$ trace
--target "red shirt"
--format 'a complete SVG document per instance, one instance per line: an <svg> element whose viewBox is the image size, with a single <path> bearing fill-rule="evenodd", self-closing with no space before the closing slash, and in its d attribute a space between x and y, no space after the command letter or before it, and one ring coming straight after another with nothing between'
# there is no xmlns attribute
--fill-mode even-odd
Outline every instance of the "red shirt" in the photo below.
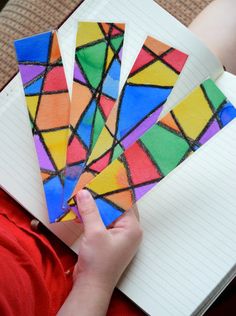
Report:
<svg viewBox="0 0 236 316"><path fill-rule="evenodd" d="M0 188L0 316L54 316L66 298L72 286L72 275L73 267L77 259L76 255L47 230L42 228L37 231L32 230L31 225L32 216L31 216L3 191ZM115 290L108 311L107 316L144 316L143 312L118 290ZM206 316L231 315L235 315L236 279L206 313Z"/></svg>
<svg viewBox="0 0 236 316"><path fill-rule="evenodd" d="M66 298L72 286L72 275L73 267L77 259L76 255L48 231L44 228L34 231L31 227L31 223L32 217L21 208L17 203L1 190L0 193L0 295L0 315L3 316L54 316ZM122 294L116 289L108 311L108 316L140 316L144 314Z"/></svg>

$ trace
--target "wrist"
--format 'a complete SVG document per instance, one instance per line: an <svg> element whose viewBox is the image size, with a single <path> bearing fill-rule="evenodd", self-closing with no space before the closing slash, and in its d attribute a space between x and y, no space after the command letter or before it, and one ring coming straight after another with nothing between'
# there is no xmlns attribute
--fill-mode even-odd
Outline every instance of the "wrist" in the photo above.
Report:
<svg viewBox="0 0 236 316"><path fill-rule="evenodd" d="M82 288L86 288L86 289L94 291L94 289L98 291L100 291L105 295L110 296L113 291L115 287L117 282L116 281L112 279L108 279L108 278L104 276L98 276L95 274L83 272L81 272L76 278L74 282L73 287L74 289L79 291Z"/></svg>
<svg viewBox="0 0 236 316"><path fill-rule="evenodd" d="M85 316L92 316L96 315L98 316L102 316L106 315L109 304L113 290L103 287L105 286L100 287L89 282L84 282L82 279L80 283L76 280L72 289L70 293L59 312L58 312L57 316L74 316L78 315Z"/></svg>
<svg viewBox="0 0 236 316"><path fill-rule="evenodd" d="M114 287L109 284L101 282L101 283L96 280L94 282L90 278L86 278L86 276L82 276L81 278L77 278L74 283L73 287L69 296L69 305L74 307L74 311L78 311L75 313L71 314L76 316L79 310L81 315L86 316L92 316L97 315L101 316L106 315L107 311L113 291Z"/></svg>

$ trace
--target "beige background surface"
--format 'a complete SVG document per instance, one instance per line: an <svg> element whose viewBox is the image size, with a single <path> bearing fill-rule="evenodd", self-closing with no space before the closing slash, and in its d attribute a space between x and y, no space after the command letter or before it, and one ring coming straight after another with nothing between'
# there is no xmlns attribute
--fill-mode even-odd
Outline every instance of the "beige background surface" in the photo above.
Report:
<svg viewBox="0 0 236 316"><path fill-rule="evenodd" d="M57 28L70 12L75 9L82 0L43 0L39 1L35 0L9 0L0 13L0 89L6 84L17 71L17 65L15 59L15 55L13 47L13 41L18 38L24 37L36 33L42 32L51 29ZM192 20L211 0L154 0L173 15L179 20L187 26Z"/></svg>

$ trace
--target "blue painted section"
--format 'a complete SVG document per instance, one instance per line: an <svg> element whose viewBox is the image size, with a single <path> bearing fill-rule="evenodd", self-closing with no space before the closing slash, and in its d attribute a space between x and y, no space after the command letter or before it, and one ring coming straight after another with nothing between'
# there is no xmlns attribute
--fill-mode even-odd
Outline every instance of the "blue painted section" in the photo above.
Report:
<svg viewBox="0 0 236 316"><path fill-rule="evenodd" d="M32 83L31 85L27 86L24 90L26 96L29 95L40 94L41 92L42 85L43 81L43 78L42 77Z"/></svg>
<svg viewBox="0 0 236 316"><path fill-rule="evenodd" d="M105 225L108 226L113 222L120 216L123 214L121 211L111 204L103 199L104 198L96 198L95 201L99 211L102 219Z"/></svg>
<svg viewBox="0 0 236 316"><path fill-rule="evenodd" d="M120 105L120 112L118 120L118 124L117 137L119 139L127 134L133 127L143 120L143 118L150 114L156 109L164 102L165 102L172 90L171 88L161 88L148 86L130 85L127 84L124 91L124 95Z"/></svg>
<svg viewBox="0 0 236 316"><path fill-rule="evenodd" d="M71 166L67 166L66 169L65 173L64 190L63 205L63 209L67 209L67 202L71 195L81 175L83 171L85 166L85 162L79 164Z"/></svg>
<svg viewBox="0 0 236 316"><path fill-rule="evenodd" d="M120 63L115 59L112 64L105 79L103 86L102 92L111 97L115 99L117 99L118 95L119 84L120 74Z"/></svg>
<svg viewBox="0 0 236 316"><path fill-rule="evenodd" d="M64 213L64 211L61 206L62 206L63 191L63 187L58 176L56 176L44 184L44 188L47 205L49 217L50 222L52 223Z"/></svg>
<svg viewBox="0 0 236 316"><path fill-rule="evenodd" d="M227 125L228 123L236 117L236 110L234 106L229 102L227 102L218 114L218 116L223 126Z"/></svg>
<svg viewBox="0 0 236 316"><path fill-rule="evenodd" d="M78 126L77 133L87 147L89 147L91 138L92 126L93 121L96 109L96 101L93 100L89 106L89 107L86 112Z"/></svg>
<svg viewBox="0 0 236 316"><path fill-rule="evenodd" d="M18 62L39 62L46 63L48 58L48 53L51 35L52 35L52 32L46 32L29 37L18 40L17 39L14 43Z"/></svg>

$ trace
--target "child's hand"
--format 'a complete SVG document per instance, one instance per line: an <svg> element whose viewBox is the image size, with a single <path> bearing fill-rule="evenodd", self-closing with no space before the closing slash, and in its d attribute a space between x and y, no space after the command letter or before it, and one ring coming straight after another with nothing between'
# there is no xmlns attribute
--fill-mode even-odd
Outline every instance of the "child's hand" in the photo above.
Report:
<svg viewBox="0 0 236 316"><path fill-rule="evenodd" d="M134 256L141 241L142 235L142 231L135 213L134 209L130 210L117 220L110 229L106 229L99 214L95 203L89 191L83 190L77 194L77 205L84 224L84 232L80 241L78 262L74 273L75 281L75 285L81 283L95 287L103 288L109 291L112 291L126 267Z"/></svg>
<svg viewBox="0 0 236 316"><path fill-rule="evenodd" d="M78 262L75 268L74 275L74 285L69 295L57 315L60 316L74 316L78 315L83 316L105 316L113 290L123 272L135 254L142 237L142 231L133 208L117 220L110 229L106 229L103 223L91 194L85 190L81 190L77 196L77 205L84 224L84 231L80 240Z"/></svg>

